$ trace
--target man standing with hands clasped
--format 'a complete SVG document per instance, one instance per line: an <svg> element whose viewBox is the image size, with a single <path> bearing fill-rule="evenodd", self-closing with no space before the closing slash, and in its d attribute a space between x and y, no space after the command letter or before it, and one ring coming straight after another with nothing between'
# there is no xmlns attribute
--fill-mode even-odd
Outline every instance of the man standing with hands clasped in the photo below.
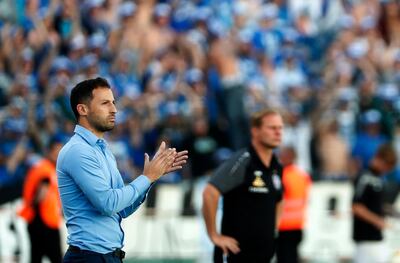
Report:
<svg viewBox="0 0 400 263"><path fill-rule="evenodd" d="M80 82L72 89L70 99L71 106L77 120L77 124L73 136L60 152L57 162L57 170L59 190L68 233L68 241L69 247L64 257L64 262L122 262L125 253L120 249L123 247L124 233L121 227L121 221L133 213L144 201L151 184L165 174L169 172L181 169L187 158L187 151L176 152L174 148L167 148L163 141L152 160L146 153L143 174L125 186L117 167L116 162L103 137L104 133L113 129L117 111L113 94L107 80L98 77Z"/></svg>
<svg viewBox="0 0 400 263"><path fill-rule="evenodd" d="M215 247L214 262L223 262L225 256L228 263L235 262L244 262L249 263L270 262L275 250L275 239L276 229L283 189L281 183L282 167L279 163L273 151L281 143L283 128L283 121L281 116L277 111L266 109L254 114L251 119L251 145L247 148L234 153L231 158L221 165L212 176L203 193L203 212L208 234ZM220 234L216 231L216 214L219 198L222 194L223 198L223 216Z"/></svg>

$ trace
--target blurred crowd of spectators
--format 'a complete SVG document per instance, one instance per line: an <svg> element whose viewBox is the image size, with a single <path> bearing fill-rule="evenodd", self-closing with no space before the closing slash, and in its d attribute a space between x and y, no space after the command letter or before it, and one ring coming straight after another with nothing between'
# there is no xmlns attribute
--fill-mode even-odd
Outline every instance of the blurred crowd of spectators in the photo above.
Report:
<svg viewBox="0 0 400 263"><path fill-rule="evenodd" d="M118 109L117 126L109 135L110 146L116 156L124 178L128 180L140 173L145 152L152 152L161 139L176 147L190 149L191 164L182 174L172 174L163 180L176 182L183 178L198 177L206 174L232 151L244 146L248 141L247 116L252 112L266 106L279 108L285 115L287 123L284 139L284 144L293 144L298 149L300 166L313 173L314 179L348 179L366 164L381 143L391 141L400 147L400 4L394 0L242 0L136 0L2 0L0 4L0 189L16 184L24 177L26 169L42 155L49 140L55 137L65 141L73 132L75 121L69 105L69 91L80 80L100 76L105 77L113 87Z"/></svg>

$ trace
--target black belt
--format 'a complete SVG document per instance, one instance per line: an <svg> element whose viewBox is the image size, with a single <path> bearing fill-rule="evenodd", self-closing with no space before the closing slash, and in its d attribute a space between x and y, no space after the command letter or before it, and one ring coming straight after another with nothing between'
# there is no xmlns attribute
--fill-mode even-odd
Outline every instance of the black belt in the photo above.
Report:
<svg viewBox="0 0 400 263"><path fill-rule="evenodd" d="M125 257L125 252L122 250L118 248L111 252L104 255L111 255L116 257L120 259L124 259ZM102 254L100 253L99 253L87 250L84 250L78 247L71 245L70 245L68 249L69 251L77 253L78 252L88 252L98 254Z"/></svg>

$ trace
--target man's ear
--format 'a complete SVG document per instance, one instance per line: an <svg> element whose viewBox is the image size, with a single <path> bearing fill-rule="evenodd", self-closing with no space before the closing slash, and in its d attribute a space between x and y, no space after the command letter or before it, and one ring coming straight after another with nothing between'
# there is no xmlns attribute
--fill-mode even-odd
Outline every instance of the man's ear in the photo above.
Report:
<svg viewBox="0 0 400 263"><path fill-rule="evenodd" d="M77 110L79 114L80 115L82 116L86 116L88 113L88 107L84 104L78 104L77 106Z"/></svg>

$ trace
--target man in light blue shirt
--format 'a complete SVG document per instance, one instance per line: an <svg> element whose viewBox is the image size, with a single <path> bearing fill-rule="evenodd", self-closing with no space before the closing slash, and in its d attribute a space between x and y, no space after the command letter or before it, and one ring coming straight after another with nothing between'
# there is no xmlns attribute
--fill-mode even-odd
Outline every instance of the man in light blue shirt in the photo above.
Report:
<svg viewBox="0 0 400 263"><path fill-rule="evenodd" d="M96 78L83 81L76 85L71 92L70 103L78 123L71 139L60 152L57 162L57 171L59 190L68 232L68 240L69 248L64 257L64 262L121 262L124 255L123 248L124 233L120 224L122 219L132 214L144 201L151 184L163 175L169 172L181 169L187 158L187 151L176 152L174 148L167 148L163 141L152 160L145 153L144 173L125 186L118 170L115 158L107 147L107 143L103 138L104 133L114 128L117 111L112 91L107 81L102 78Z"/></svg>

